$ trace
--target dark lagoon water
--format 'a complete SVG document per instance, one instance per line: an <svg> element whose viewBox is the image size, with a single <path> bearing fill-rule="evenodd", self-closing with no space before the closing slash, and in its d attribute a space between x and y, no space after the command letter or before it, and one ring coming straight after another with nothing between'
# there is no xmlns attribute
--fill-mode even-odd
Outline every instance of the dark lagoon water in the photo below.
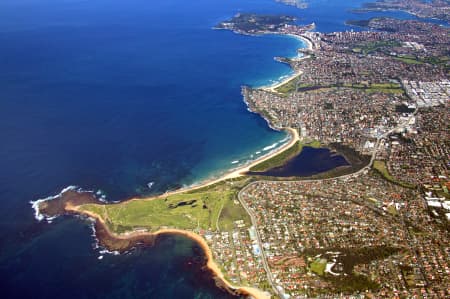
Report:
<svg viewBox="0 0 450 299"><path fill-rule="evenodd" d="M273 168L263 172L255 173L251 172L248 174L253 174L276 177L291 177L295 176L302 177L310 176L333 169L340 166L345 166L349 164L344 157L326 148L316 148L305 146L302 150L302 152L288 161L282 166Z"/></svg>
<svg viewBox="0 0 450 299"><path fill-rule="evenodd" d="M95 248L90 228L85 221L71 218L56 219L52 224L36 222L29 201L55 194L68 185L76 185L93 190L102 189L112 201L192 184L219 174L236 165L256 157L256 152L266 148L266 152L285 142L286 134L271 130L260 116L248 112L240 94L240 86L244 84L256 86L271 83L292 72L287 66L273 60L273 56L294 56L301 43L295 39L277 36L250 37L210 29L217 23L239 12L280 13L299 16L299 23L317 22L318 30L329 31L350 29L342 23L349 17L364 18L372 15L353 15L346 8L359 6L363 1L313 1L310 8L303 11L267 0L198 0L194 1L170 0L19 0L1 0L0 5L0 279L2 298L219 298L228 296L213 286L211 279L199 274L202 254L192 241L178 237L164 237L155 247L119 256L107 255L99 261L100 249ZM149 181L155 182L151 190L146 186Z"/></svg>

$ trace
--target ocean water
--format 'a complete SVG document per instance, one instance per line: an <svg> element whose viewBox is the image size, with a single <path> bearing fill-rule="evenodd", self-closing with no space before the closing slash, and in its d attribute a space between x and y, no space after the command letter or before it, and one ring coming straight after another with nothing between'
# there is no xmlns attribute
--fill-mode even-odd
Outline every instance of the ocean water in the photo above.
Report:
<svg viewBox="0 0 450 299"><path fill-rule="evenodd" d="M271 35L258 37L242 36L227 31L211 30L215 24L240 12L273 13L297 15L300 23L317 22L318 30L329 31L348 29L342 22L347 18L349 6L357 7L362 1L313 1L310 8L303 11L267 0L149 0L1 0L0 9L0 293L2 298L227 298L200 269L203 254L192 241L178 237L164 237L154 248L138 250L122 256L106 255L99 261L100 249L96 249L88 222L75 218L59 218L51 224L35 222L29 201L53 195L68 185L77 185L86 189L103 190L112 201L159 192L196 183L243 163L262 149L280 145L287 135L269 128L264 120L255 114L248 112L240 94L240 85L258 86L272 83L292 72L287 66L273 60L273 56L295 56L300 41L290 38ZM150 191L147 182L155 182Z"/></svg>
<svg viewBox="0 0 450 299"><path fill-rule="evenodd" d="M361 31L366 29L358 27L345 25L345 21L350 20L363 20L375 17L389 17L408 20L420 20L437 24L448 26L449 24L443 21L432 19L422 19L403 11L389 11L381 12L355 13L351 11L356 8L361 8L364 3L375 1L366 0L347 0L343 1L335 0L310 0L308 8L305 10L300 11L299 16L300 16L299 23L308 24L314 22L316 23L316 30L322 32L346 31L347 30Z"/></svg>

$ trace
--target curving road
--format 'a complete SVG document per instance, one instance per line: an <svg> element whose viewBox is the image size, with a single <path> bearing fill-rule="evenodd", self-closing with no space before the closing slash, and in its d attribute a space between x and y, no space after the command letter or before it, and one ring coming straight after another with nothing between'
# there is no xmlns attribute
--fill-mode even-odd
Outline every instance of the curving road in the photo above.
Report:
<svg viewBox="0 0 450 299"><path fill-rule="evenodd" d="M257 242L261 252L261 257L263 265L267 275L267 279L275 294L280 298L284 298L284 294L278 289L271 272L267 261L267 257L264 250L261 239L257 223L256 218L253 212L241 197L242 193L248 188L253 185L258 183L262 181L256 181L249 184L239 191L238 195L238 199L241 204L244 208L250 217L252 225L255 229L256 232ZM332 178L323 179L319 179L303 180L300 182L326 181L329 180L343 179L358 176L363 173L369 170L372 166L375 160L381 141L397 130L404 129L417 113L419 108L416 108L412 115L406 120L377 138L375 146L369 164L362 168L356 172ZM277 182L293 182L291 181L276 181ZM274 181L262 180L266 182L276 182Z"/></svg>
<svg viewBox="0 0 450 299"><path fill-rule="evenodd" d="M280 298L284 298L283 294L278 290L276 286L271 272L268 264L267 259L262 243L255 216L253 212L242 199L241 197L241 193L249 186L258 182L255 182L248 185L239 191L238 195L238 199L241 204L244 208L250 217L251 218L252 226L255 228L258 245L260 247L261 257L264 269L265 269L267 277L267 279L273 290L278 296Z"/></svg>

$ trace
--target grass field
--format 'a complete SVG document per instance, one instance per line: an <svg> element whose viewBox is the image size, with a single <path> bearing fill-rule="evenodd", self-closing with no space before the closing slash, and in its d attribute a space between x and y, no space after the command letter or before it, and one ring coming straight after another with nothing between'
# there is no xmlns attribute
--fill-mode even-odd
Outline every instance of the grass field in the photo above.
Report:
<svg viewBox="0 0 450 299"><path fill-rule="evenodd" d="M409 64L422 64L424 63L414 58L402 57L395 57L395 59L403 62Z"/></svg>
<svg viewBox="0 0 450 299"><path fill-rule="evenodd" d="M373 166L373 168L377 171L387 180L393 183L401 186L407 188L415 188L415 186L411 184L403 182L400 181L396 179L390 174L388 170L385 162L377 160L378 161L374 161Z"/></svg>
<svg viewBox="0 0 450 299"><path fill-rule="evenodd" d="M381 93L396 94L400 94L404 93L404 91L399 83L392 83L388 82L390 83L377 83L369 84L368 86L361 84L352 84L344 85L344 87L352 88L356 89L360 89L368 93L377 93L375 92Z"/></svg>
<svg viewBox="0 0 450 299"><path fill-rule="evenodd" d="M250 172L263 172L268 170L272 168L281 166L287 161L297 155L301 152L304 146L308 146L316 148L320 148L320 142L314 141L306 143L298 141L288 149L269 159L258 164L250 168Z"/></svg>
<svg viewBox="0 0 450 299"><path fill-rule="evenodd" d="M400 88L370 88L363 90L368 93L377 93L394 94L403 94L404 92L404 90Z"/></svg>
<svg viewBox="0 0 450 299"><path fill-rule="evenodd" d="M405 56L401 57L394 57L394 59L401 61L408 64L421 64L428 63L434 65L440 65L445 66L447 65L450 58L449 56L432 57L418 58L414 56Z"/></svg>
<svg viewBox="0 0 450 299"><path fill-rule="evenodd" d="M330 89L343 87L348 88L358 89L368 93L376 93L374 92L393 94L401 94L405 92L399 83L375 83L367 85L361 84L352 84L336 85L336 84L325 86L319 86L321 85L314 86L310 84L304 84L306 83L299 84L298 82L299 78L297 77L276 88L276 91L282 94L286 95L293 92L300 90L306 90L311 93L318 92L325 92Z"/></svg>
<svg viewBox="0 0 450 299"><path fill-rule="evenodd" d="M382 41L366 42L359 44L355 45L354 49L353 47L353 52L357 53L361 53L365 55L376 52L376 51L380 51L384 49L389 49L393 47L396 47L401 45L401 43L397 41L392 41L386 40L388 41Z"/></svg>
<svg viewBox="0 0 450 299"><path fill-rule="evenodd" d="M241 205L236 201L237 191L236 185L239 185L240 181L223 182L207 189L201 189L195 192L181 193L151 200L140 200L128 201L116 204L88 204L81 206L81 210L93 212L101 216L111 230L119 233L136 229L146 229L150 231L155 231L162 228L173 228L189 230L203 229L208 230L224 229L228 230L233 228L234 221L239 220L244 220L247 224L250 223L247 214Z"/></svg>
<svg viewBox="0 0 450 299"><path fill-rule="evenodd" d="M299 89L313 87L313 85L309 84L303 84L299 82L300 78L300 75L290 80L284 84L275 89L278 93L286 94L290 93L295 92Z"/></svg>
<svg viewBox="0 0 450 299"><path fill-rule="evenodd" d="M296 90L300 76L297 76L288 81L284 84L275 89L277 92L285 94L296 91Z"/></svg>
<svg viewBox="0 0 450 299"><path fill-rule="evenodd" d="M310 264L310 270L320 276L323 276L326 268L327 262L327 260L325 259L318 258Z"/></svg>

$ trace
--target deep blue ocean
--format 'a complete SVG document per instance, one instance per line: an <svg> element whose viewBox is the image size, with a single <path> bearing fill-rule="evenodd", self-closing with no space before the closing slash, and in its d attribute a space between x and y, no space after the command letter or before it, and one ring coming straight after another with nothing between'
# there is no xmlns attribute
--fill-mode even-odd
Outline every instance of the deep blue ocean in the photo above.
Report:
<svg viewBox="0 0 450 299"><path fill-rule="evenodd" d="M264 148L282 142L286 137L285 133L273 131L259 115L248 112L240 94L241 85L258 86L273 83L292 71L285 65L274 61L273 56L295 56L301 42L291 38L271 35L259 37L242 36L226 31L212 30L213 26L238 12L275 13L299 16L299 23L316 22L318 31L330 31L350 29L342 23L347 19L364 18L378 14L352 14L346 10L350 7L357 7L364 1L312 1L309 9L301 10L266 0L126 0L1 0L0 6L0 297L7 298L227 298L200 269L202 253L192 241L178 237L164 237L155 247L119 256L108 255L98 261L99 249L95 249L90 227L83 220L65 217L50 224L36 222L29 201L55 194L68 185L76 185L89 190L103 190L110 200L120 200L189 185L220 174L236 165L232 161L245 162ZM146 185L154 181L151 191ZM399 17L412 17L399 12Z"/></svg>

